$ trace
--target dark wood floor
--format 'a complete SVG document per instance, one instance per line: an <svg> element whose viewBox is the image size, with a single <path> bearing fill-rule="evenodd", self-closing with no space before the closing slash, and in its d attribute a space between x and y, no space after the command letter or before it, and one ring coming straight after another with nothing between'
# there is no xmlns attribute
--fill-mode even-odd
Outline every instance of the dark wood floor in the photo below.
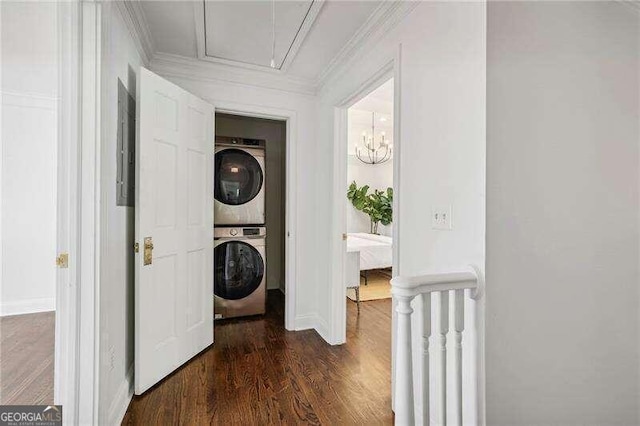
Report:
<svg viewBox="0 0 640 426"><path fill-rule="evenodd" d="M0 317L0 405L53 404L54 351L55 337L55 312L46 312L42 313Z"/></svg>
<svg viewBox="0 0 640 426"><path fill-rule="evenodd" d="M359 317L353 302L348 301L347 344L331 347L314 331L289 332L284 329L284 297L278 290L268 292L268 314L258 319L233 320L215 325L215 344L145 394L133 399L122 422L126 425L189 424L231 424L254 425L281 424L323 424L327 425L362 424L390 424L394 421L391 409L390 344L391 300L363 301Z"/></svg>

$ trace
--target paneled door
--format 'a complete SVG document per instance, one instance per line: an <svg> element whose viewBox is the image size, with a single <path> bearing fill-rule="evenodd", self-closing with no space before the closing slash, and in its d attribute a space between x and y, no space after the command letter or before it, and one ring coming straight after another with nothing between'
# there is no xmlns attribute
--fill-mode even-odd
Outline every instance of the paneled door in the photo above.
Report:
<svg viewBox="0 0 640 426"><path fill-rule="evenodd" d="M136 156L136 182L135 229L137 248L135 271L135 393L139 395L163 379L213 342L213 176L214 110L213 106L142 67L138 83L138 132Z"/></svg>

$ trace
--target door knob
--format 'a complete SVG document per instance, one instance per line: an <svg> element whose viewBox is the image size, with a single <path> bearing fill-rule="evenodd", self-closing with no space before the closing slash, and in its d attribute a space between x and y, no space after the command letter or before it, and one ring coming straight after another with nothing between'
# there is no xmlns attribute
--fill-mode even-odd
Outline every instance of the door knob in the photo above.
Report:
<svg viewBox="0 0 640 426"><path fill-rule="evenodd" d="M152 237L145 237L144 240L144 254L143 265L148 265L152 264L152 252L154 247L153 244Z"/></svg>

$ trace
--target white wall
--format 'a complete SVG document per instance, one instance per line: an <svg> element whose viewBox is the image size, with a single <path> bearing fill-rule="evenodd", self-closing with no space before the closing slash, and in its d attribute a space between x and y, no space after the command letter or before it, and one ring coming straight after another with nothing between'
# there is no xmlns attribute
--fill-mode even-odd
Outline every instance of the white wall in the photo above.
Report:
<svg viewBox="0 0 640 426"><path fill-rule="evenodd" d="M215 132L217 136L239 137L266 140L265 153L265 216L266 238L266 264L267 288L285 290L285 226L286 166L286 122L249 117L224 114L216 114Z"/></svg>
<svg viewBox="0 0 640 426"><path fill-rule="evenodd" d="M337 166L334 162L334 106L349 98L391 60L399 57L399 107L401 114L394 123L399 126L400 140L394 140L395 155L399 155L395 196L399 201L399 208L394 214L399 245L397 275L416 275L430 270L471 264L484 267L485 183L485 9L484 3L446 2L422 2L392 31L388 32L381 40L363 47L363 53L354 57L348 67L325 86L319 111L319 161L330 166L333 173ZM344 335L334 321L343 307L333 303L329 293L325 290L319 297L319 315L331 325L333 342L339 342ZM322 241L317 250L318 261L336 264L332 277L338 282L340 275L339 264L332 255L339 254L343 248L338 234ZM431 208L450 204L453 209L453 230L433 230L430 225ZM328 219L320 226L328 226L341 220L329 200L321 199L319 217ZM334 189L330 180L318 180L318 193L331 198ZM418 314L413 325L416 339L420 339L421 326ZM478 316L481 337L483 309L479 306ZM417 349L415 355L417 377L420 372ZM416 382L417 401L421 401L421 390Z"/></svg>
<svg viewBox="0 0 640 426"><path fill-rule="evenodd" d="M320 113L319 160L333 168L333 107L352 94L376 71L396 55L401 43L402 49L400 91L402 115L399 119L401 140L393 143L401 150L398 189L401 210L397 214L401 240L400 269L402 274L417 274L440 264L484 263L484 197L485 151L484 130L485 124L484 71L485 67L484 36L484 5L479 3L422 3L379 43L366 49L367 54L357 58L351 67L338 78L322 96ZM453 205L455 228L451 231L432 230L428 222L432 206L445 203ZM330 179L319 179L319 193L328 199L334 193ZM326 219L326 226L330 226L333 205L327 200L319 214ZM327 296L323 294L320 311L328 320L330 308ZM330 258L329 238L323 240L322 254Z"/></svg>
<svg viewBox="0 0 640 426"><path fill-rule="evenodd" d="M637 425L640 395L638 389L639 354L638 349L638 238L639 75L638 12L619 2L492 2L488 4L487 109L487 307L486 341L487 425L576 424Z"/></svg>
<svg viewBox="0 0 640 426"><path fill-rule="evenodd" d="M55 310L56 271L55 267L56 247L57 111L57 19L55 3L2 2L1 24L2 40L0 64L2 68L1 94L2 122L2 190L2 270L0 298L0 315L8 315Z"/></svg>
<svg viewBox="0 0 640 426"><path fill-rule="evenodd" d="M57 17L55 2L2 1L2 90L15 93L56 98L58 89L57 30Z"/></svg>
<svg viewBox="0 0 640 426"><path fill-rule="evenodd" d="M100 174L100 215L101 219L100 238L100 339L99 398L99 420L105 424L115 424L120 422L132 393L132 374L134 350L133 319L134 272L133 265L134 221L134 208L116 205L116 187L117 111L118 79L120 79L132 96L136 98L136 84L139 68L143 63L118 7L113 3L103 3L103 83L102 126Z"/></svg>

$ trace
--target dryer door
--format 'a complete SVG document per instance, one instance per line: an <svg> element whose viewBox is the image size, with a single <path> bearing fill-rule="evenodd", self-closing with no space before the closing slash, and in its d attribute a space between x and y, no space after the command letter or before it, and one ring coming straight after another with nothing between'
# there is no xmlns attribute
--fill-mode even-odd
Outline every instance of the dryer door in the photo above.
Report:
<svg viewBox="0 0 640 426"><path fill-rule="evenodd" d="M215 295L226 300L237 300L245 298L254 292L260 285L263 279L265 269L263 258L256 248L245 242L236 240L222 243L216 246L214 250L214 273L215 277L214 281L215 285L214 290Z"/></svg>
<svg viewBox="0 0 640 426"><path fill-rule="evenodd" d="M239 149L232 148L219 151L215 155L215 184L214 195L215 199L224 204L229 205L236 206L244 204L254 199L259 193L262 187L264 178L262 169L259 163L254 156L247 152Z"/></svg>

